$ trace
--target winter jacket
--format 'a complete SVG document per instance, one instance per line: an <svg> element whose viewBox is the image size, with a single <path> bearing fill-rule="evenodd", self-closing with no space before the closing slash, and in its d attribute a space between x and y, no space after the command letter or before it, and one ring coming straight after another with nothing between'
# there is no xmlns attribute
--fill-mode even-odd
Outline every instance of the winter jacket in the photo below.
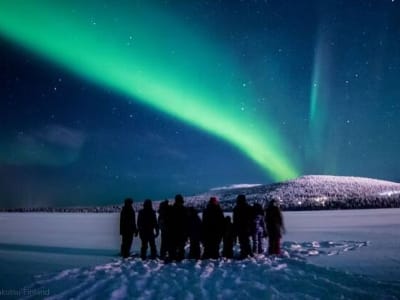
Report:
<svg viewBox="0 0 400 300"><path fill-rule="evenodd" d="M159 229L158 226L156 215L155 211L152 209L142 209L139 211L138 218L138 228L140 237L153 237L158 234Z"/></svg>
<svg viewBox="0 0 400 300"><path fill-rule="evenodd" d="M135 211L131 205L125 205L122 209L120 215L120 234L123 235L135 234L137 231L135 215Z"/></svg>

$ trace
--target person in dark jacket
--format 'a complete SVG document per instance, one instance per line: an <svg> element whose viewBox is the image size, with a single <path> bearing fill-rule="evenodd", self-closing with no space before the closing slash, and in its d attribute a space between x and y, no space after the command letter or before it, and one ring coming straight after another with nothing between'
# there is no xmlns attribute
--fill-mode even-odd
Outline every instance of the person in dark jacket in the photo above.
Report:
<svg viewBox="0 0 400 300"><path fill-rule="evenodd" d="M233 210L233 224L235 233L238 237L240 246L240 258L242 259L252 255L250 243L251 228L252 218L252 207L247 203L245 195L237 195L236 205Z"/></svg>
<svg viewBox="0 0 400 300"><path fill-rule="evenodd" d="M269 203L266 212L265 220L267 231L269 241L268 254L273 255L280 255L281 252L280 247L280 240L285 230L282 213L279 207L279 202L273 199Z"/></svg>
<svg viewBox="0 0 400 300"><path fill-rule="evenodd" d="M164 260L170 258L171 256L170 250L171 246L171 208L169 204L168 200L163 200L165 201L161 202L159 207L158 214L158 223L161 233L160 258Z"/></svg>
<svg viewBox="0 0 400 300"><path fill-rule="evenodd" d="M196 260L200 259L201 255L200 242L202 238L202 222L195 208L194 207L190 207L187 209L188 213L188 235L190 244L189 257L191 259L196 259Z"/></svg>
<svg viewBox="0 0 400 300"><path fill-rule="evenodd" d="M157 256L157 250L155 242L155 238L159 235L159 229L157 221L156 214L152 206L152 202L150 199L146 199L143 205L143 209L140 210L138 214L138 225L137 223L140 238L142 243L141 250L141 258L146 260L147 254L148 245L150 245L151 257L154 260Z"/></svg>
<svg viewBox="0 0 400 300"><path fill-rule="evenodd" d="M186 209L184 205L184 200L182 195L179 194L175 196L175 200L174 204L171 208L171 259L179 261L183 260L185 256L185 244L187 240L188 236L188 226L187 213Z"/></svg>
<svg viewBox="0 0 400 300"><path fill-rule="evenodd" d="M121 211L120 216L120 235L122 236L121 251L121 256L125 258L129 257L133 239L134 234L137 235L137 229L136 225L135 212L132 206L133 201L130 197L124 200L124 205Z"/></svg>
<svg viewBox="0 0 400 300"><path fill-rule="evenodd" d="M264 211L261 205L257 203L256 202L253 206L253 214L254 212L252 228L253 253L255 253L259 254L263 253L263 241L266 234L266 231L264 217Z"/></svg>
<svg viewBox="0 0 400 300"><path fill-rule="evenodd" d="M230 216L226 216L225 219L224 231L223 240L223 251L222 256L226 258L233 258L233 248L235 241L235 235L232 222Z"/></svg>
<svg viewBox="0 0 400 300"><path fill-rule="evenodd" d="M215 259L219 258L219 247L223 236L224 230L224 217L223 212L220 206L216 197L211 197L208 203L206 208L203 212L203 241L204 249L203 258L208 259L210 258Z"/></svg>

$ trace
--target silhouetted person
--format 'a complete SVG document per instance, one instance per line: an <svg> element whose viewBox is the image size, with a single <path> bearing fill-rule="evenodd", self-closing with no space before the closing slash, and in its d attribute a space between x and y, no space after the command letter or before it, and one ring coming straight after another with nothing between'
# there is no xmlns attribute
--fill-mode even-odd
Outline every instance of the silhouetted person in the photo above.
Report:
<svg viewBox="0 0 400 300"><path fill-rule="evenodd" d="M233 225L231 221L231 217L226 215L225 219L223 241L223 251L222 256L228 258L233 258L233 248L235 241L235 235Z"/></svg>
<svg viewBox="0 0 400 300"><path fill-rule="evenodd" d="M174 204L171 208L171 259L176 259L174 260L181 261L185 256L185 251L184 247L187 240L188 231L187 212L184 206L184 200L182 195L179 194L175 196L175 200Z"/></svg>
<svg viewBox="0 0 400 300"><path fill-rule="evenodd" d="M233 210L233 223L235 232L238 237L240 245L240 258L242 259L252 255L250 243L251 226L252 216L252 210L251 206L247 203L245 195L237 195L236 205Z"/></svg>
<svg viewBox="0 0 400 300"><path fill-rule="evenodd" d="M224 230L224 217L223 212L220 206L216 197L211 197L208 203L206 208L203 212L203 241L204 249L203 258L206 259L210 258L217 259L219 256L219 247L223 236Z"/></svg>
<svg viewBox="0 0 400 300"><path fill-rule="evenodd" d="M170 251L171 245L171 208L169 205L168 200L164 200L166 201L161 202L159 207L158 216L158 223L161 233L160 258L164 260L168 256L170 259L171 255L171 249Z"/></svg>
<svg viewBox="0 0 400 300"><path fill-rule="evenodd" d="M148 245L150 245L151 257L154 260L157 256L157 250L155 242L155 238L159 235L159 229L157 221L156 214L152 206L152 202L150 199L146 199L143 205L143 209L140 210L138 214L138 222L137 227L138 225L139 235L142 243L141 250L141 258L146 260L147 254Z"/></svg>
<svg viewBox="0 0 400 300"><path fill-rule="evenodd" d="M133 200L130 198L126 198L124 204L120 214L120 234L122 237L121 250L121 254L124 258L129 257L133 239L134 234L137 234L137 229L136 225L135 212L132 206Z"/></svg>
<svg viewBox="0 0 400 300"><path fill-rule="evenodd" d="M281 253L280 246L280 240L282 235L285 231L282 214L280 210L278 201L274 200L271 200L268 205L266 212L265 223L266 221L267 232L269 240L268 254L272 255L273 254L279 255Z"/></svg>
<svg viewBox="0 0 400 300"><path fill-rule="evenodd" d="M263 253L263 240L266 234L266 231L264 219L264 211L261 205L257 203L256 202L253 206L253 220L252 229L253 253L257 253L259 254Z"/></svg>
<svg viewBox="0 0 400 300"><path fill-rule="evenodd" d="M202 222L195 208L190 206L187 210L188 214L188 235L190 243L189 258L192 259L200 259L201 255L200 244L200 242L202 238Z"/></svg>

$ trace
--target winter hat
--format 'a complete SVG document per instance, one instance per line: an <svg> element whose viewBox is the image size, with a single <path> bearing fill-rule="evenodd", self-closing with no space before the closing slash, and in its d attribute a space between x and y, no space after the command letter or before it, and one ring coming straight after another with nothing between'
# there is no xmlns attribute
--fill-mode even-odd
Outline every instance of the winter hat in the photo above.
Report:
<svg viewBox="0 0 400 300"><path fill-rule="evenodd" d="M133 202L134 201L130 198L126 198L124 202L125 205L131 205Z"/></svg>
<svg viewBox="0 0 400 300"><path fill-rule="evenodd" d="M177 194L175 197L175 203L178 204L183 204L184 202L183 196L181 194Z"/></svg>
<svg viewBox="0 0 400 300"><path fill-rule="evenodd" d="M210 198L209 203L214 204L212 205L217 205L218 204L218 200L217 197L213 197L215 196L211 197Z"/></svg>
<svg viewBox="0 0 400 300"><path fill-rule="evenodd" d="M143 207L146 209L151 209L152 207L152 201L150 199L146 199L143 204Z"/></svg>
<svg viewBox="0 0 400 300"><path fill-rule="evenodd" d="M245 195L241 194L239 195L238 195L236 200L237 204L242 205L246 203L246 199Z"/></svg>

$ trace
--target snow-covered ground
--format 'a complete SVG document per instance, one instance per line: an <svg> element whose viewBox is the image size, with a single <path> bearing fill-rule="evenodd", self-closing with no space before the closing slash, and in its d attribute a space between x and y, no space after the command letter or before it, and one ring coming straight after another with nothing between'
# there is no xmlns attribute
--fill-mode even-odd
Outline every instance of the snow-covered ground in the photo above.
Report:
<svg viewBox="0 0 400 300"><path fill-rule="evenodd" d="M143 261L136 257L123 260L118 257L119 240L118 231L118 214L70 214L26 213L0 214L0 297L16 298L87 299L122 299L127 297L137 299L313 299L355 299L400 299L400 209L284 212L287 230L283 241L284 255L280 257L261 256L245 260L212 260L198 261L186 260L181 263L164 264L159 261ZM137 254L140 242L135 238L132 252Z"/></svg>

